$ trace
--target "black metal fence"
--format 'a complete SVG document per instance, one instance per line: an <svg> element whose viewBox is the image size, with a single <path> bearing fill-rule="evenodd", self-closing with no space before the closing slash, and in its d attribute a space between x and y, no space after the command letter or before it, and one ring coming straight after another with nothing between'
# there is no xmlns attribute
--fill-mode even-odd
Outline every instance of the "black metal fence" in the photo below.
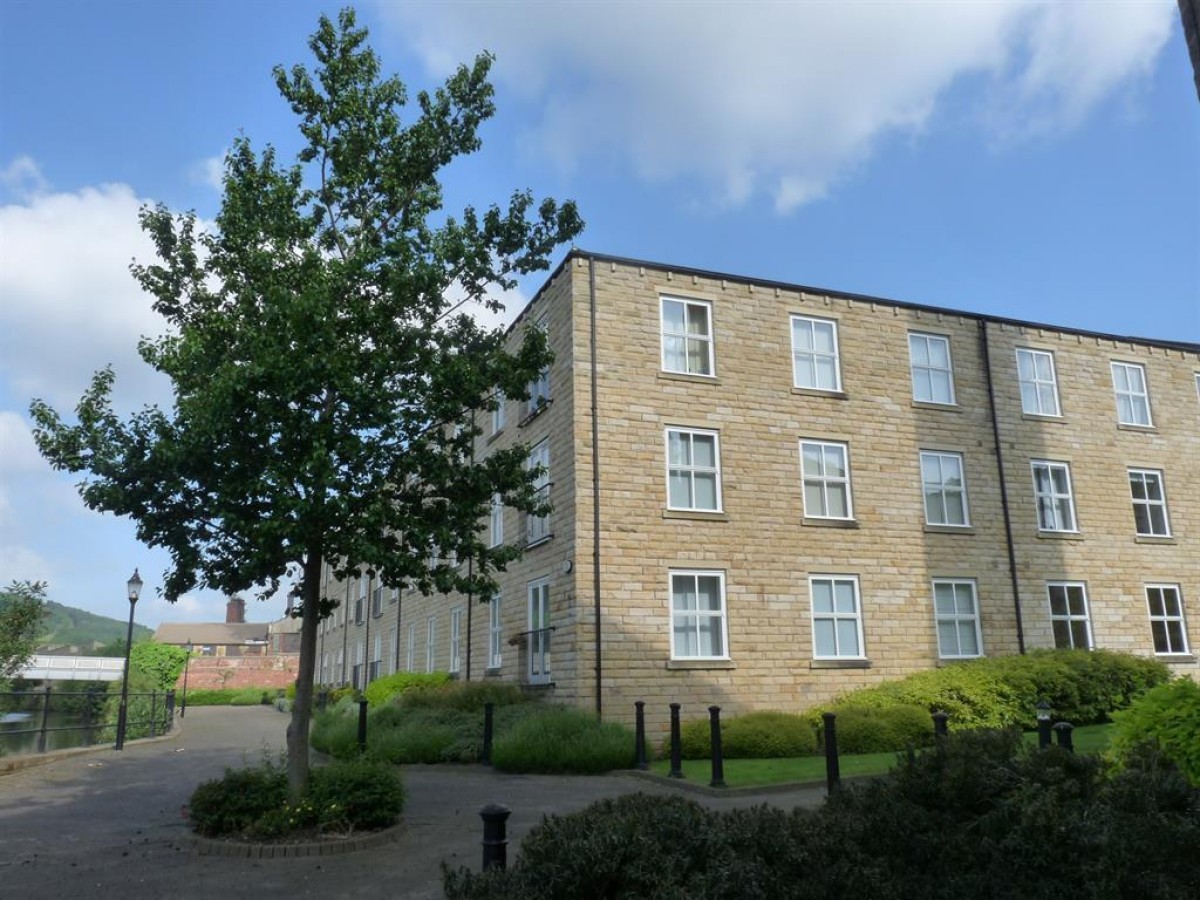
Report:
<svg viewBox="0 0 1200 900"><path fill-rule="evenodd" d="M45 752L108 742L115 739L119 696L115 689L110 693L107 683L97 683L84 688L55 689L52 685L28 690L0 691L0 755L16 755ZM126 740L160 735L169 732L174 717L175 691L161 692L132 692L128 693Z"/></svg>

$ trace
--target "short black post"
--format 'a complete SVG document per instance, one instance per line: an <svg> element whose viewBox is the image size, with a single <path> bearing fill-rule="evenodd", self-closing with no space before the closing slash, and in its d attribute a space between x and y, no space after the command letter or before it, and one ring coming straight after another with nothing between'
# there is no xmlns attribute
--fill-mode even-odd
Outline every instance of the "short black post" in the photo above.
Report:
<svg viewBox="0 0 1200 900"><path fill-rule="evenodd" d="M489 702L484 705L484 724L483 745L481 755L481 762L485 765L491 765L494 730L494 704Z"/></svg>
<svg viewBox="0 0 1200 900"><path fill-rule="evenodd" d="M169 730L171 721L173 723L176 706L176 698L174 689L169 689L166 694L166 707L164 713L164 730Z"/></svg>
<svg viewBox="0 0 1200 900"><path fill-rule="evenodd" d="M684 774L681 767L681 744L680 715L681 705L677 703L670 703L670 750L671 766L668 777L677 778L683 778Z"/></svg>
<svg viewBox="0 0 1200 900"><path fill-rule="evenodd" d="M831 712L825 712L822 716L824 723L824 745L826 762L827 784L827 792L832 793L840 788L840 772L835 721L837 716Z"/></svg>
<svg viewBox="0 0 1200 900"><path fill-rule="evenodd" d="M635 701L635 769L640 770L648 769L645 741L645 724L644 713L645 701Z"/></svg>
<svg viewBox="0 0 1200 900"><path fill-rule="evenodd" d="M1039 748L1046 748L1050 746L1052 742L1052 725L1049 716L1042 718L1040 716L1037 722L1038 740Z"/></svg>
<svg viewBox="0 0 1200 900"><path fill-rule="evenodd" d="M948 714L944 711L940 710L932 714L935 738L942 739L948 737Z"/></svg>
<svg viewBox="0 0 1200 900"><path fill-rule="evenodd" d="M1060 747L1070 753L1074 753L1073 738L1072 734L1074 727L1070 722L1059 722L1053 726L1053 730L1057 733L1057 742Z"/></svg>
<svg viewBox="0 0 1200 900"><path fill-rule="evenodd" d="M152 738L156 736L157 714L157 692L151 692L151 702L149 720L149 733Z"/></svg>
<svg viewBox="0 0 1200 900"><path fill-rule="evenodd" d="M506 835L506 822L512 811L505 805L493 802L486 805L479 811L484 824L484 834L482 844L482 867L484 871L494 868L505 869L507 840Z"/></svg>
<svg viewBox="0 0 1200 900"><path fill-rule="evenodd" d="M48 721L51 702L51 696L52 692L51 685L47 682L45 689L41 722L37 743L37 753L45 753L47 749L47 739Z"/></svg>
<svg viewBox="0 0 1200 900"><path fill-rule="evenodd" d="M364 753L367 746L367 714L368 702L365 698L358 701L359 709L357 739L359 752Z"/></svg>
<svg viewBox="0 0 1200 900"><path fill-rule="evenodd" d="M709 706L710 720L712 778L710 782L710 787L718 788L725 787L725 782L723 776L723 757L721 743L720 706Z"/></svg>

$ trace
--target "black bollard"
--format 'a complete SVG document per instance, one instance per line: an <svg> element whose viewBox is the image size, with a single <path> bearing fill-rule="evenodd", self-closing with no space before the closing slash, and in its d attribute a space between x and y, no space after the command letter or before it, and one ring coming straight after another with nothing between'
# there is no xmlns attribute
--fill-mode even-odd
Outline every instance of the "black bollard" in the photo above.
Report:
<svg viewBox="0 0 1200 900"><path fill-rule="evenodd" d="M681 748L680 715L681 704L677 703L670 703L670 738L671 768L668 774L673 778L684 778L681 766Z"/></svg>
<svg viewBox="0 0 1200 900"><path fill-rule="evenodd" d="M718 788L725 787L725 782L723 776L723 759L721 743L720 706L709 706L710 720L712 778L710 782L710 787Z"/></svg>
<svg viewBox="0 0 1200 900"><path fill-rule="evenodd" d="M512 811L505 805L493 802L483 807L479 812L484 824L484 834L482 844L482 867L484 871L494 868L506 869L506 821Z"/></svg>
<svg viewBox="0 0 1200 900"><path fill-rule="evenodd" d="M1074 753L1073 738L1072 732L1074 727L1071 723L1065 722L1059 722L1052 727L1057 734L1058 745L1063 749L1070 753Z"/></svg>
<svg viewBox="0 0 1200 900"><path fill-rule="evenodd" d="M1039 715L1037 722L1038 740L1039 748L1046 748L1050 746L1052 741L1052 725L1049 715L1043 717Z"/></svg>
<svg viewBox="0 0 1200 900"><path fill-rule="evenodd" d="M357 740L359 753L365 753L367 745L367 715L368 701L365 699L358 700L359 710Z"/></svg>
<svg viewBox="0 0 1200 900"><path fill-rule="evenodd" d="M840 788L840 772L835 721L837 716L831 712L825 712L822 717L824 721L824 745L826 762L827 782L827 792L831 793Z"/></svg>
<svg viewBox="0 0 1200 900"><path fill-rule="evenodd" d="M948 714L944 711L940 710L932 714L935 738L941 739L948 737Z"/></svg>
<svg viewBox="0 0 1200 900"><path fill-rule="evenodd" d="M635 769L640 770L648 769L645 739L644 701L635 701Z"/></svg>
<svg viewBox="0 0 1200 900"><path fill-rule="evenodd" d="M490 702L485 704L484 711L484 724L483 745L481 755L481 762L486 765L491 765L494 727L494 704Z"/></svg>

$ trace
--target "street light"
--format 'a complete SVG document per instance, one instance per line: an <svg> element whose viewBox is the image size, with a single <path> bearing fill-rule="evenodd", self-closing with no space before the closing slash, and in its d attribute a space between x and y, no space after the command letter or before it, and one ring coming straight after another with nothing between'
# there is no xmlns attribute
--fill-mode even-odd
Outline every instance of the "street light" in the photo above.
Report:
<svg viewBox="0 0 1200 900"><path fill-rule="evenodd" d="M140 594L143 583L135 567L135 571L127 583L127 590L130 607L122 688L118 714L115 749L122 750L124 743L127 719L128 689L133 626L135 606Z"/></svg>
<svg viewBox="0 0 1200 900"><path fill-rule="evenodd" d="M1036 713L1039 742L1039 747L1044 748L1050 746L1051 742L1051 730L1052 708L1051 704L1045 699L1041 699L1036 705Z"/></svg>
<svg viewBox="0 0 1200 900"><path fill-rule="evenodd" d="M188 680L188 674L190 663L190 659L193 649L193 643L189 640L186 645L187 657L185 660L185 667L182 699L180 709L180 718L184 718L186 711L187 692Z"/></svg>

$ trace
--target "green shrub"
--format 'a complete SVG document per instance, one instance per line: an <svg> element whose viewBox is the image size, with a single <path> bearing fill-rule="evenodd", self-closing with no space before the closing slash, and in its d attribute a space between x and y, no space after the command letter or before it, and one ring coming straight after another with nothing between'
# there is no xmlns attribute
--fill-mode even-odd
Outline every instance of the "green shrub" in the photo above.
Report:
<svg viewBox="0 0 1200 900"><path fill-rule="evenodd" d="M595 774L612 770L632 767L634 760L634 735L631 729L619 724L597 722L590 713L571 708L546 708L498 734L494 743L492 757L493 765L501 771L516 772Z"/></svg>
<svg viewBox="0 0 1200 900"><path fill-rule="evenodd" d="M1116 714L1116 730L1111 742L1112 753L1117 760L1125 764L1134 756L1139 745L1149 744L1174 763L1193 785L1200 786L1200 685L1186 676L1153 688L1137 699L1129 709Z"/></svg>
<svg viewBox="0 0 1200 900"><path fill-rule="evenodd" d="M287 777L283 767L265 762L257 767L241 769L227 769L223 778L202 783L192 794L188 807L188 819L194 831L205 836L219 836L244 832L265 815L283 807L287 800Z"/></svg>
<svg viewBox="0 0 1200 900"><path fill-rule="evenodd" d="M898 751L911 747L921 747L931 745L934 739L933 724L930 714L922 707L908 704L899 704L894 706L871 708L867 707L841 706L834 708L838 749L839 753L858 754Z"/></svg>
<svg viewBox="0 0 1200 900"><path fill-rule="evenodd" d="M349 758L357 754L357 720L334 709L314 712L310 729L310 744L315 750L337 758Z"/></svg>
<svg viewBox="0 0 1200 900"><path fill-rule="evenodd" d="M722 720L721 727L722 754L726 758L782 758L804 756L816 751L816 731L812 722L805 716L767 711L761 711ZM681 727L681 752L684 759L706 759L711 757L711 727L709 718L686 722Z"/></svg>
<svg viewBox="0 0 1200 900"><path fill-rule="evenodd" d="M998 900L1046 900L1061 897L1191 900L1200 884L1200 866L1194 850L1200 843L1200 795L1164 762L1143 756L1117 777L1107 778L1096 758L1069 754L1058 748L1031 752L1017 732L976 731L952 735L933 752L907 755L890 775L844 787L812 814L761 807L718 813L678 797L628 796L595 804L573 815L549 818L528 833L514 866L481 874L445 871L444 886L447 900L522 900L703 897L709 900L821 900L851 897L899 897L929 900L951 897L986 897Z"/></svg>
<svg viewBox="0 0 1200 900"><path fill-rule="evenodd" d="M395 697L413 689L423 689L446 684L451 676L443 672L425 673L398 672L373 680L366 688L363 694L372 707L381 707Z"/></svg>
<svg viewBox="0 0 1200 900"><path fill-rule="evenodd" d="M270 705L276 696L277 688L249 687L248 688L198 689L187 691L187 706L241 706Z"/></svg>
<svg viewBox="0 0 1200 900"><path fill-rule="evenodd" d="M286 771L282 765L266 761L258 766L244 769L227 769L223 778L203 783L194 792L188 806L189 821L196 832L206 836L238 836L267 840L309 830L346 832L387 827L394 824L403 808L404 792L399 775L393 767L366 760L336 762L312 769L302 799L296 804L289 803Z"/></svg>
<svg viewBox="0 0 1200 900"><path fill-rule="evenodd" d="M400 777L394 767L369 760L337 761L311 770L304 795L316 812L320 824L325 828L347 831L388 827L396 822L404 806L405 795Z"/></svg>
<svg viewBox="0 0 1200 900"><path fill-rule="evenodd" d="M130 668L145 674L155 690L164 691L174 688L188 660L188 651L182 647L148 641L133 644L130 653Z"/></svg>
<svg viewBox="0 0 1200 900"><path fill-rule="evenodd" d="M418 685L402 694L399 700L401 706L408 709L427 708L448 708L471 712L482 712L486 703L493 703L496 708L529 702L531 698L516 685L497 682L464 682L453 681L440 684Z"/></svg>

